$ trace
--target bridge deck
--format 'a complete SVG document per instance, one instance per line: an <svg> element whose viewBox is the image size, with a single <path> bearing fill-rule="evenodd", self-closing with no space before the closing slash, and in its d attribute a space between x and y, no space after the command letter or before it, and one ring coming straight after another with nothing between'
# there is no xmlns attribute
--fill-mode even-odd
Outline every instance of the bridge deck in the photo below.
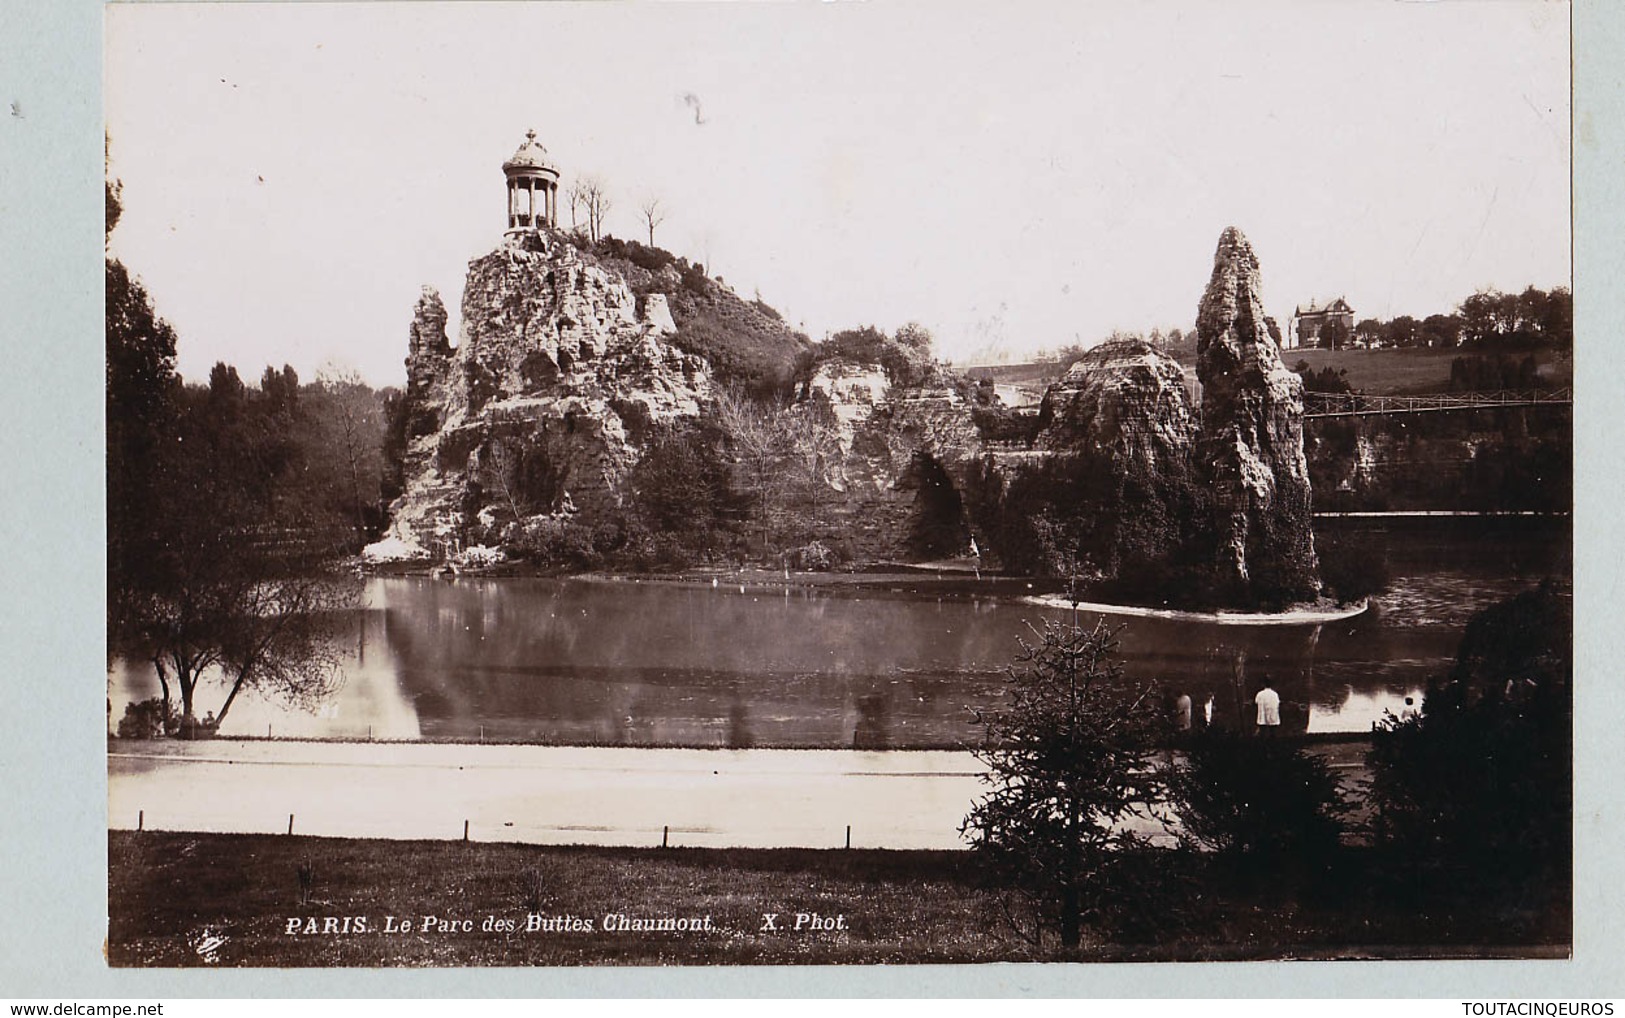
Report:
<svg viewBox="0 0 1625 1018"><path fill-rule="evenodd" d="M1533 392L1503 391L1410 396L1309 393L1305 395L1305 419L1475 410L1538 406L1572 406L1572 389Z"/></svg>

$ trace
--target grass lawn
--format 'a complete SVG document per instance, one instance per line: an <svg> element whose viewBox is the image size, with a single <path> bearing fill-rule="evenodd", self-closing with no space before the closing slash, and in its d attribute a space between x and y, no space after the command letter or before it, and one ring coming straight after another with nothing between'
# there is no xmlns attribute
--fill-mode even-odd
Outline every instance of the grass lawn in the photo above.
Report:
<svg viewBox="0 0 1625 1018"><path fill-rule="evenodd" d="M1490 909L1477 900L1425 907L1369 891L1367 872L1379 867L1355 851L1342 872L1313 891L1235 880L1190 853L1160 853L1153 870L1184 919L1128 943L1095 940L1065 957L1051 939L1035 950L1004 921L1000 895L982 885L968 852L564 848L453 842L406 842L257 835L113 832L109 833L109 961L116 966L401 966L637 964L749 964L1218 959L1304 957L1567 956L1568 907ZM710 931L605 931L605 914L650 919L687 917ZM529 914L591 925L591 930L525 930ZM797 913L816 914L827 928L795 930ZM302 903L299 869L307 863L312 872L308 903ZM469 924L468 929L424 928L424 917ZM763 913L777 913L777 931L763 929Z"/></svg>
<svg viewBox="0 0 1625 1018"><path fill-rule="evenodd" d="M1281 350L1280 355L1285 365L1291 369L1302 359L1316 372L1327 366L1346 370L1349 383L1357 390L1372 395L1437 393L1447 390L1453 361L1457 358L1479 356L1477 351L1454 349L1329 350L1310 348ZM1573 385L1573 357L1568 353L1543 349L1534 351L1541 380L1547 385L1557 388ZM1054 364L1006 365L998 371L999 382L1007 384L1026 384L1042 388L1059 377ZM1195 350L1191 348L1177 350L1174 355L1192 374L1196 363ZM1505 356L1519 360L1528 355L1528 350L1500 354L1493 352L1481 354L1488 357Z"/></svg>
<svg viewBox="0 0 1625 1018"><path fill-rule="evenodd" d="M1357 350L1292 349L1281 351L1282 361L1291 369L1302 359L1316 372L1328 366L1347 371L1347 380L1357 390L1372 395L1444 392L1448 387L1452 363L1456 358L1479 356L1475 351L1437 349ZM1572 386L1572 360L1548 350L1534 351L1541 380L1552 387ZM1513 360L1522 360L1529 352L1504 353ZM1495 358L1495 352L1481 355Z"/></svg>

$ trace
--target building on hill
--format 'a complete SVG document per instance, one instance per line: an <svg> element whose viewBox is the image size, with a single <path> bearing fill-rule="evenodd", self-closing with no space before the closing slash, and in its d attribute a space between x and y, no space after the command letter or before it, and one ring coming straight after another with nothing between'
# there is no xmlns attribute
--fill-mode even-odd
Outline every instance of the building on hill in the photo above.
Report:
<svg viewBox="0 0 1625 1018"><path fill-rule="evenodd" d="M1328 346L1333 348L1352 344L1354 332L1354 311L1344 298L1338 297L1320 308L1313 299L1307 308L1300 306L1296 307L1284 346L1288 349Z"/></svg>
<svg viewBox="0 0 1625 1018"><path fill-rule="evenodd" d="M509 231L557 227L558 189L560 174L544 147L536 141L536 131L529 130L524 142L510 159L502 164L507 184L507 227Z"/></svg>

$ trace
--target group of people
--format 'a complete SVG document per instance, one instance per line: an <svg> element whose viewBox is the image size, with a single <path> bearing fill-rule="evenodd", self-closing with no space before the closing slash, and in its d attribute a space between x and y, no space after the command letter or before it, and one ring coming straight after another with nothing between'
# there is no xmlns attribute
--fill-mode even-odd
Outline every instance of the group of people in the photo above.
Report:
<svg viewBox="0 0 1625 1018"><path fill-rule="evenodd" d="M1267 680L1254 697L1255 715L1255 725L1259 734L1272 736L1278 733L1281 723L1281 699ZM1181 732L1191 731L1195 725L1193 700L1189 694L1181 693L1175 701L1174 710L1176 728ZM1214 696L1210 693L1201 708L1202 716L1201 727L1206 728L1213 725Z"/></svg>

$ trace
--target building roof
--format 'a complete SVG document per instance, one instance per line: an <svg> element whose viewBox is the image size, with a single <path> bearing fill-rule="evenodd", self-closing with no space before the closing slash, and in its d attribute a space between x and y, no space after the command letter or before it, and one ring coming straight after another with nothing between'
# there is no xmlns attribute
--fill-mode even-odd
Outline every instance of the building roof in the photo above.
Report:
<svg viewBox="0 0 1625 1018"><path fill-rule="evenodd" d="M1296 306L1295 317L1305 317L1324 316L1336 314L1354 314L1353 310L1343 297L1339 297L1321 306L1317 306L1317 302L1312 300L1306 309L1303 305Z"/></svg>
<svg viewBox="0 0 1625 1018"><path fill-rule="evenodd" d="M532 129L526 133L526 140L503 166L505 172L530 169L547 170L557 174L558 170L551 160L546 150L536 139L536 132Z"/></svg>

